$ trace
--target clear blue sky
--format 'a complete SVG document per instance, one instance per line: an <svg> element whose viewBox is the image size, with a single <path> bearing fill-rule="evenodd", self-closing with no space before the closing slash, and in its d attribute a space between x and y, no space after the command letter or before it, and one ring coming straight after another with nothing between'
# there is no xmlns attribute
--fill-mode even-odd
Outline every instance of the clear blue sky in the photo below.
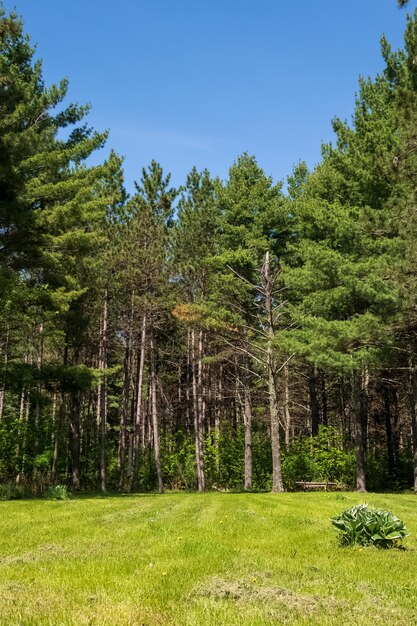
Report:
<svg viewBox="0 0 417 626"><path fill-rule="evenodd" d="M334 116L350 119L359 75L373 75L383 67L378 45L381 34L385 33L395 48L401 46L407 11L397 9L396 0L117 0L4 0L6 9L16 8L23 17L26 30L37 45L37 55L43 59L44 77L48 85L67 76L70 81L69 100L93 105L88 122L98 130L110 129L109 146L125 157L126 187L132 192L133 180L140 178L140 169L154 158L172 175L173 184L181 184L193 164L225 179L231 163L244 151L255 154L261 166L277 180L284 179L301 158L311 166L320 159L320 143L332 139L330 120ZM417 2L411 0L409 10L414 10Z"/></svg>

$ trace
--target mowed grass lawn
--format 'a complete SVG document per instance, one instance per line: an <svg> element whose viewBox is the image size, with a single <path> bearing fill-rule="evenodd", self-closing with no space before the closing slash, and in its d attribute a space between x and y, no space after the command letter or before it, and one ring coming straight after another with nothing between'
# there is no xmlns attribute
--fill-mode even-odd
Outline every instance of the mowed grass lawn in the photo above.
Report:
<svg viewBox="0 0 417 626"><path fill-rule="evenodd" d="M330 493L246 494L178 494L80 498L69 501L17 501L0 503L0 624L74 624L199 625L257 626L262 624L367 625L381 624L410 626L417 623L417 498L412 495L338 494ZM372 548L339 548L329 519L347 507L364 501L389 509L404 520L412 536L405 541L406 550L379 550Z"/></svg>

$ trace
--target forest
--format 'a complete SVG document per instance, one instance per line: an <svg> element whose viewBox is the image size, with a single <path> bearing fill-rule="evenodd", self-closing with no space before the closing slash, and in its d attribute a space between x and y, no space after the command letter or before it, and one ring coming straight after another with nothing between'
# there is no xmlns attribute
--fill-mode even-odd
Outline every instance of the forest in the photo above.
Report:
<svg viewBox="0 0 417 626"><path fill-rule="evenodd" d="M65 104L67 80L48 87L20 17L0 9L0 483L37 495L51 485L67 485L70 489L133 492L175 490L293 490L297 481L331 481L357 491L417 488L417 13L407 20L403 49L394 51L382 37L383 71L375 77L360 79L351 120L333 119L334 141L322 146L321 160L311 172L301 159L285 181L276 183L251 154L238 155L225 181L193 168L178 189L157 161L142 165L134 193L129 196L124 187L122 158L113 152L96 166L89 159L106 144L107 134L88 127L88 106Z"/></svg>

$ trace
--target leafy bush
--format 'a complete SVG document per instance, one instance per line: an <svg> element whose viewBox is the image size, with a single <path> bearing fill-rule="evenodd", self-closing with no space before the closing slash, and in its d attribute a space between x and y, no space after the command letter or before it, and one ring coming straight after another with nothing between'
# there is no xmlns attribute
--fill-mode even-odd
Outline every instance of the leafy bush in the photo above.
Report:
<svg viewBox="0 0 417 626"><path fill-rule="evenodd" d="M164 483L171 489L196 489L195 458L195 444L193 438L178 430L176 434L167 434L162 438L161 445L162 451L161 460ZM140 481L141 485L146 489L152 489L155 484L156 474L153 455L151 458L142 458L142 463Z"/></svg>
<svg viewBox="0 0 417 626"><path fill-rule="evenodd" d="M40 472L46 473L50 470L52 463L53 452L49 448L40 454L35 457L34 462L34 467Z"/></svg>
<svg viewBox="0 0 417 626"><path fill-rule="evenodd" d="M47 490L45 494L45 498L51 500L67 500L72 496L68 491L67 487L64 485L56 485L54 486L50 486Z"/></svg>
<svg viewBox="0 0 417 626"><path fill-rule="evenodd" d="M378 510L371 507L366 504L361 504L354 507L347 509L338 517L330 519L332 523L340 533L339 538L340 544L344 546L356 544L365 546L374 545L379 548L389 549L395 546L410 534L402 521L390 512L385 510Z"/></svg>

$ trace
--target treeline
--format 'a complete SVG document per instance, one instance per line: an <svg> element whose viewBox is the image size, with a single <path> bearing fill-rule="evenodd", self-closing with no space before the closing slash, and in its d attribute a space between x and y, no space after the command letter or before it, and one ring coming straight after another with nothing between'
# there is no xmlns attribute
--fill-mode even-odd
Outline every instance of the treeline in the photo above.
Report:
<svg viewBox="0 0 417 626"><path fill-rule="evenodd" d="M86 107L63 104L68 83L46 87L19 17L1 10L0 25L0 482L13 482L41 492L49 484L66 483L73 488L134 490L226 487L280 491L300 480L335 480L360 490L417 486L417 17L408 19L403 50L393 52L385 39L381 40L385 69L377 78L360 80L352 122L333 120L336 142L322 147L322 159L312 172L300 161L283 187L264 173L253 156L240 155L223 182L193 168L182 187L175 189L157 161L144 168L134 194L128 198L123 185L122 160L114 153L99 166L89 166L88 157L103 146L107 137L85 125Z"/></svg>

